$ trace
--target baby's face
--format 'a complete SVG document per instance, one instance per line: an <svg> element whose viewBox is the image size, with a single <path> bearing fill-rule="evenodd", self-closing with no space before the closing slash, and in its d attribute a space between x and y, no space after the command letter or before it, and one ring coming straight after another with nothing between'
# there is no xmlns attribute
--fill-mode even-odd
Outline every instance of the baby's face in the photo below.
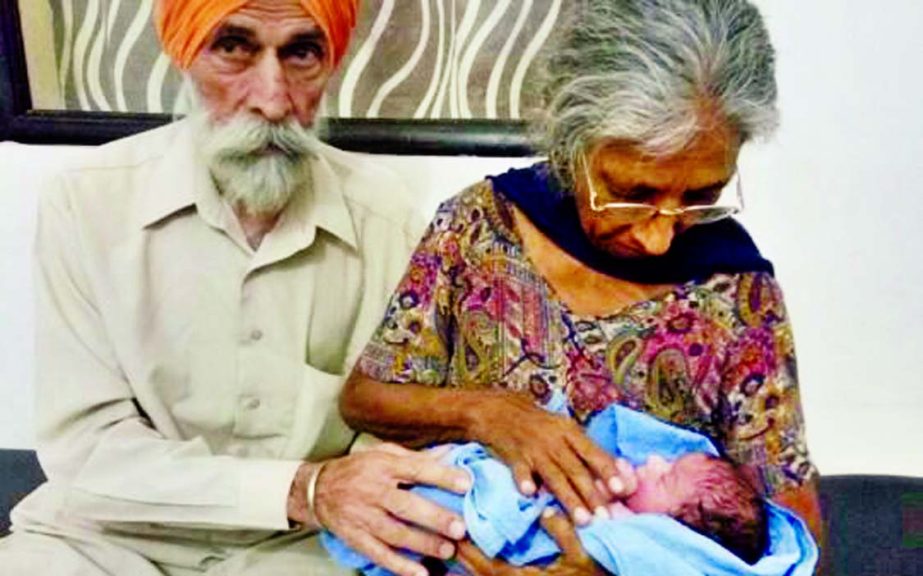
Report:
<svg viewBox="0 0 923 576"><path fill-rule="evenodd" d="M706 455L697 453L685 455L672 462L656 455L650 456L646 463L635 470L637 489L624 502L627 507L638 513L656 513L671 514L684 503L695 497L697 486L701 472L705 471L710 464L709 459Z"/></svg>

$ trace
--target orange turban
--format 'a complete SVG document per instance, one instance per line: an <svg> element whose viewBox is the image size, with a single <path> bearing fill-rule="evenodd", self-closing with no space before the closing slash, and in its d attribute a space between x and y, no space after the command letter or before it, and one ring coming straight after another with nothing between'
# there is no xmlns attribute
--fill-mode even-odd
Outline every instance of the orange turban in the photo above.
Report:
<svg viewBox="0 0 923 576"><path fill-rule="evenodd" d="M215 27L230 14L245 6L249 0L158 0L155 18L155 25L165 51L182 70L188 69ZM357 18L360 0L299 0L306 12L319 26L325 34L333 64L337 65L345 54Z"/></svg>

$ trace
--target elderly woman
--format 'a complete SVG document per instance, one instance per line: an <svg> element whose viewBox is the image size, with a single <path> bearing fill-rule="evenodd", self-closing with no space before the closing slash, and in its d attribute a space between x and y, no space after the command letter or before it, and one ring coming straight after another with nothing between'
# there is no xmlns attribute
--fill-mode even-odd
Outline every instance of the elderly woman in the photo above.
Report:
<svg viewBox="0 0 923 576"><path fill-rule="evenodd" d="M419 246L379 328L354 371L340 404L346 420L354 427L409 444L471 440L488 445L510 465L524 493L533 492L539 482L551 489L579 525L604 512L605 496L630 492L613 462L587 441L580 425L603 407L616 402L709 435L734 460L750 471L768 497L801 513L816 534L820 531L814 468L806 447L791 328L773 270L732 215L743 209L743 191L736 161L743 143L772 131L777 121L773 50L758 10L746 0L586 0L575 4L559 47L549 56L544 146L549 161L487 179L442 204Z"/></svg>

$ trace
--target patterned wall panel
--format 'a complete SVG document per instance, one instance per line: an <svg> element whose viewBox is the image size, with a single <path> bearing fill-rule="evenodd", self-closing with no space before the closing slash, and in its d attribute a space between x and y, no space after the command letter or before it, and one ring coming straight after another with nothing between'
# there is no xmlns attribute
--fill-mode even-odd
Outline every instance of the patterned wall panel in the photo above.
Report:
<svg viewBox="0 0 923 576"><path fill-rule="evenodd" d="M328 89L325 114L335 117L440 119L453 118L518 119L537 102L534 87L537 57L548 42L565 6L565 0L364 0L362 15L349 55ZM160 50L150 18L155 0L26 0L50 2L53 14L58 77L68 110L143 112L173 112L181 79Z"/></svg>

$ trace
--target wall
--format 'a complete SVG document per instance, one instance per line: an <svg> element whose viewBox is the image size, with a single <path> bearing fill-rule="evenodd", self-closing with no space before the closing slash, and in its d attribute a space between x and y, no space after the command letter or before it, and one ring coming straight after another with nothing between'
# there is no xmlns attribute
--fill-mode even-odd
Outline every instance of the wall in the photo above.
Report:
<svg viewBox="0 0 923 576"><path fill-rule="evenodd" d="M923 79L916 69L923 47L917 29L923 20L923 4L912 0L890 0L887 11L856 0L762 0L762 6L778 49L783 125L776 139L747 149L740 163L748 205L745 220L764 252L775 261L794 322L810 445L823 473L863 472L923 475L923 378L918 363L923 357L923 301L916 296L923 284L923 264L915 249L923 244L923 200L919 184L923 179ZM25 334L11 343L0 342L0 393L7 400L0 405L0 446L31 446L28 354L31 340ZM10 192L11 188L30 190L28 182L46 174L47 152L0 145L0 249L28 241L16 232L30 229L12 205L32 200ZM430 212L439 198L470 182L475 174L500 171L510 163L501 159L408 159L392 160L427 196L423 206ZM28 277L21 279L26 262L0 260L0 320L27 329ZM58 150L55 161L67 161L73 150Z"/></svg>
<svg viewBox="0 0 923 576"><path fill-rule="evenodd" d="M475 0L427 0L421 1L363 0L354 39L342 64L342 73L328 84L327 101L329 114L344 117L447 118L516 118L537 102L532 62L552 33L566 3L562 0L525 0L494 2ZM150 22L155 0L112 1L20 0L30 57L30 73L60 93L59 105L78 110L149 112L173 111L182 78L161 51L156 32ZM40 60L54 63L55 57L62 63L59 69L34 65Z"/></svg>
<svg viewBox="0 0 923 576"><path fill-rule="evenodd" d="M923 183L923 79L917 63L923 51L919 27L923 20L923 3L913 0L872 3L855 0L760 1L779 53L782 129L770 145L749 151L742 168L750 205L748 220L763 249L776 261L794 323L810 443L823 472L860 470L902 472L923 476L923 378L918 364L923 357L923 301L917 296L923 283L923 262L916 250L922 245Z"/></svg>

